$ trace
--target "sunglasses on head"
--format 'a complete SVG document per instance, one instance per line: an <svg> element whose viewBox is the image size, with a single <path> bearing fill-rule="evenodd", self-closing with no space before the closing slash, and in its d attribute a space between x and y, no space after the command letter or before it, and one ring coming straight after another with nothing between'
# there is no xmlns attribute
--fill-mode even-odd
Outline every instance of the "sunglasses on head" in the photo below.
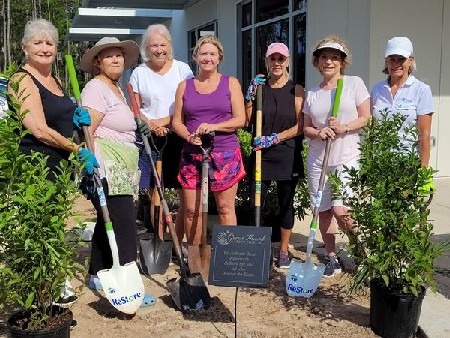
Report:
<svg viewBox="0 0 450 338"><path fill-rule="evenodd" d="M280 62L284 62L286 59L286 57L282 56L278 57L272 56L270 57L270 61L274 62L276 61Z"/></svg>

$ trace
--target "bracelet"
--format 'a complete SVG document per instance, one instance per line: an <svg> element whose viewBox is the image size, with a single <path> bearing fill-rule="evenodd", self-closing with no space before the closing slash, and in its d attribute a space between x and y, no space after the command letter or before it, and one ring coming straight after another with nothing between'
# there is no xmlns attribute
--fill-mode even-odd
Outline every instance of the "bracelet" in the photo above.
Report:
<svg viewBox="0 0 450 338"><path fill-rule="evenodd" d="M192 135L190 134L188 134L186 138L186 140L188 143L192 143L191 142Z"/></svg>

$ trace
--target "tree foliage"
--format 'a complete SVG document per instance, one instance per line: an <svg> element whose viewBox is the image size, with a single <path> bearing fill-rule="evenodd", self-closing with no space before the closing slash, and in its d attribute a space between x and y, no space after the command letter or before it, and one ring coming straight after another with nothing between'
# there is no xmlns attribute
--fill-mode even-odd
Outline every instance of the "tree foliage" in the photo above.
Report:
<svg viewBox="0 0 450 338"><path fill-rule="evenodd" d="M58 52L53 72L56 76L60 77L63 83L68 83L65 68L64 55L68 53L74 55L77 61L82 52L87 48L87 43L71 43L67 41L68 30L72 23L73 18L81 4L81 0L2 0L1 9L1 17L3 26L0 32L3 49L0 55L0 63L2 70L6 70L9 64L15 62L19 64L23 62L23 53L21 43L23 35L25 24L29 21L35 18L43 18L53 23L57 29L59 34ZM10 29L8 34L8 25ZM65 86L65 90L69 89Z"/></svg>

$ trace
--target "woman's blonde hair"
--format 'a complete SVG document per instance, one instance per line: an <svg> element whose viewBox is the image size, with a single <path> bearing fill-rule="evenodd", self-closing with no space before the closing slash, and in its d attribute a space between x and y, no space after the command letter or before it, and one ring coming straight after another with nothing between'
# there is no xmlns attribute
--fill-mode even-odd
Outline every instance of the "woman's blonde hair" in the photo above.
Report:
<svg viewBox="0 0 450 338"><path fill-rule="evenodd" d="M340 70L341 74L344 74L344 71L351 65L352 59L348 46L348 43L343 39L336 35L329 35L324 38L318 41L312 51L312 63L315 68L318 68L318 61L321 53L315 51L320 51L320 47L328 43L336 43L340 45L344 50L344 52L341 51L342 62L342 66Z"/></svg>
<svg viewBox="0 0 450 338"><path fill-rule="evenodd" d="M192 54L192 57L195 59L197 56L199 48L203 45L207 43L210 43L217 47L219 54L219 60L222 61L224 57L223 46L220 41L216 36L211 35L208 35L201 37L197 42Z"/></svg>
<svg viewBox="0 0 450 338"><path fill-rule="evenodd" d="M171 60L173 59L173 51L172 38L170 33L166 26L162 24L154 24L148 26L146 30L142 36L142 41L140 47L140 55L144 62L150 61L152 56L148 54L148 39L151 34L158 34L165 38L168 42L169 46L168 59Z"/></svg>

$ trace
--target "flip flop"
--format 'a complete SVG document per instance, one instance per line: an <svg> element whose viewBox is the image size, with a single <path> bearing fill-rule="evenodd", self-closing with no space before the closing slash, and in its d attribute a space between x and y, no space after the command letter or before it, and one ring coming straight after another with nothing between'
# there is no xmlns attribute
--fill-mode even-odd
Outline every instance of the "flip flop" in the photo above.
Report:
<svg viewBox="0 0 450 338"><path fill-rule="evenodd" d="M143 308L154 305L156 302L156 298L151 295L146 293L144 297L144 299L142 305L139 307Z"/></svg>

